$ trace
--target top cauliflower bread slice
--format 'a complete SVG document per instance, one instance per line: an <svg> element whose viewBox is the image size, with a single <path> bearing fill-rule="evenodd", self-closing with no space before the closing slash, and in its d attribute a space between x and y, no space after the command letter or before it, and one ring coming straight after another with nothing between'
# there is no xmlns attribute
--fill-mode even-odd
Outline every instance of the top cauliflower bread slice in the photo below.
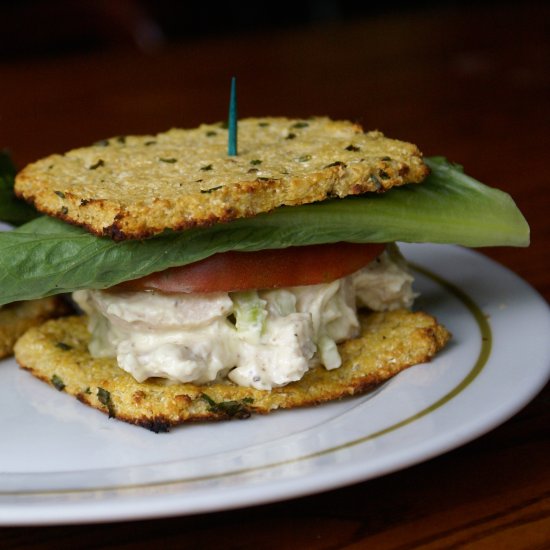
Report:
<svg viewBox="0 0 550 550"><path fill-rule="evenodd" d="M227 155L228 130L221 124L203 125L194 129L175 129L153 136L130 136L113 138L60 155L52 155L28 166L16 177L15 194L34 204L39 211L86 228L94 234L108 236L118 240L150 237L167 229L180 230L255 215L285 205L295 205L368 192L383 192L395 186L422 181L429 172L416 145L387 138L377 131L364 133L359 125L346 121L334 121L324 117L299 120L284 118L251 118L238 121L238 156Z"/></svg>

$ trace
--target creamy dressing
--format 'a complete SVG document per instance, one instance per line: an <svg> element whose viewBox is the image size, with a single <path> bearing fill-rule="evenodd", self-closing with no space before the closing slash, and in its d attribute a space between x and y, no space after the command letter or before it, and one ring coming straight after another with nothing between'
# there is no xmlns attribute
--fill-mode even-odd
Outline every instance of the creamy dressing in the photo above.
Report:
<svg viewBox="0 0 550 550"><path fill-rule="evenodd" d="M236 384L262 389L279 387L302 378L311 366L321 364L328 369L338 368L342 363L336 344L359 335L358 306L379 311L411 306L415 296L412 287L413 279L396 247L389 247L380 257L358 272L330 283L259 291L195 294L182 293L79 291L73 293L74 300L89 317L89 327L92 337L89 347L92 355L98 357L116 357L119 365L140 382L152 377L160 377L175 381L201 384L228 379Z"/></svg>

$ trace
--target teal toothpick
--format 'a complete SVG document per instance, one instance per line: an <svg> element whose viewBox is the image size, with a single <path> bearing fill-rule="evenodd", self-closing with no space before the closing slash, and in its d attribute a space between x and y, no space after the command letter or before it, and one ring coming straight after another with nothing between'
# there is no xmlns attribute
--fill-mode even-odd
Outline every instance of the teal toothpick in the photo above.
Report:
<svg viewBox="0 0 550 550"><path fill-rule="evenodd" d="M232 76L231 83L228 126L228 156L237 156L237 109L236 86L236 78Z"/></svg>

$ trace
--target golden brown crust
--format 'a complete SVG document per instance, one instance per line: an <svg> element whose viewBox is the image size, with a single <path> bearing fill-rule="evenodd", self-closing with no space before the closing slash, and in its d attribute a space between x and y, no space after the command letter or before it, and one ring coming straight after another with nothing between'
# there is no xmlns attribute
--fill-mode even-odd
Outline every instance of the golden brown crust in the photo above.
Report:
<svg viewBox="0 0 550 550"><path fill-rule="evenodd" d="M6 357L12 353L15 342L25 331L34 326L39 325L48 319L67 314L71 311L68 305L59 297L49 297L41 299L18 302L0 307L0 358Z"/></svg>
<svg viewBox="0 0 550 550"><path fill-rule="evenodd" d="M246 417L253 413L267 413L280 408L292 408L314 405L364 392L380 384L410 366L428 361L444 346L450 337L448 331L427 314L401 310L392 312L368 314L361 317L362 333L359 338L350 340L339 346L344 365L330 372L320 366L310 370L301 381L268 391L217 383L201 386L190 384L170 384L154 379L139 383L116 365L115 359L93 359L87 351L89 336L86 326L86 318L73 316L49 322L28 332L18 341L15 351L18 363L37 377L112 417L156 431L166 431L172 426L192 421L215 420Z"/></svg>
<svg viewBox="0 0 550 550"><path fill-rule="evenodd" d="M86 228L94 233L117 239L142 238L159 233L166 229L179 230L255 215L285 205L295 205L368 192L382 192L395 186L422 181L429 172L416 145L386 138L379 132L364 133L359 125L346 121L333 121L327 118L296 120L284 118L265 118L239 120L239 155L227 156L227 130L218 124L204 125L194 129L175 129L153 136L130 136L105 140L99 144L70 151L64 155L53 155L27 166L16 178L15 193L30 202L40 211Z"/></svg>

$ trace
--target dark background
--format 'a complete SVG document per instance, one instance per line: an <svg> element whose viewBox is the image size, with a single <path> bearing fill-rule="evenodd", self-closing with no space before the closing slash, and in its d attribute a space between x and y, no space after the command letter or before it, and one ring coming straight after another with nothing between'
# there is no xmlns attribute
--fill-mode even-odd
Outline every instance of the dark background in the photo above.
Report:
<svg viewBox="0 0 550 550"><path fill-rule="evenodd" d="M456 8L467 10L473 5L487 4L502 7L506 1L477 0L433 1L426 0L414 2L397 1L373 3L366 1L338 0L325 0L261 2L190 2L171 0L0 0L0 61L20 60L26 58L48 57L110 49L133 49L151 54L169 43L191 41L203 37L240 35L282 28L321 26L327 23L381 17L398 12L412 15L420 10L442 11Z"/></svg>

